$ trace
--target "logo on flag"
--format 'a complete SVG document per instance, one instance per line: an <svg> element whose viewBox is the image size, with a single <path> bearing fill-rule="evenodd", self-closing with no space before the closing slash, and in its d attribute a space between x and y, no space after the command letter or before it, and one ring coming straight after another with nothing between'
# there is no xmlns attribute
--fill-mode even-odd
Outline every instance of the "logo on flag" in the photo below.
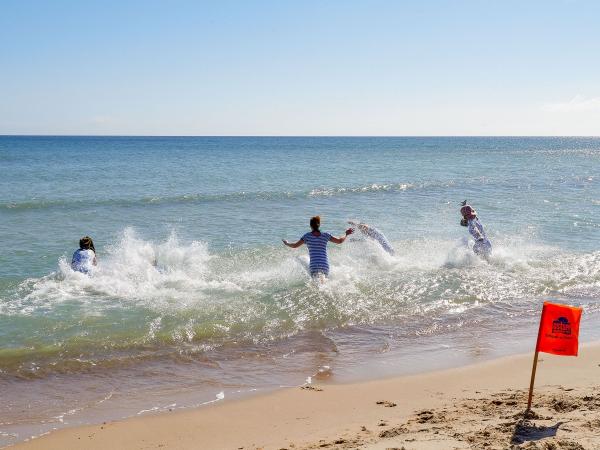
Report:
<svg viewBox="0 0 600 450"><path fill-rule="evenodd" d="M563 317L559 317L557 320L553 321L552 328L552 333L557 334L561 334L570 335L571 333L571 326L567 318Z"/></svg>

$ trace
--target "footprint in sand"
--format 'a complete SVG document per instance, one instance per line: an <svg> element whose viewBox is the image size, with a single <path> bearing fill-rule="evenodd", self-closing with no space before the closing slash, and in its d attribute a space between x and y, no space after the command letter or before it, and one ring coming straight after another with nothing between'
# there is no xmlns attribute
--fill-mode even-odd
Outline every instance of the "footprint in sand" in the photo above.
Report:
<svg viewBox="0 0 600 450"><path fill-rule="evenodd" d="M398 404L388 401L377 401L376 404L378 405L382 405L385 407L396 407L397 405Z"/></svg>
<svg viewBox="0 0 600 450"><path fill-rule="evenodd" d="M316 391L323 391L323 389L317 386L309 385L299 387L303 390Z"/></svg>

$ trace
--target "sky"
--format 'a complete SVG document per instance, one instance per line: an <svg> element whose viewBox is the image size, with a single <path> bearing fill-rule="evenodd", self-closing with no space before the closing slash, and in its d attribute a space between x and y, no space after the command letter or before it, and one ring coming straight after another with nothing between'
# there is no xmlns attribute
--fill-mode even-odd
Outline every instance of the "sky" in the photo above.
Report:
<svg viewBox="0 0 600 450"><path fill-rule="evenodd" d="M66 1L0 0L0 134L185 135L366 135L370 136L489 135L600 135L600 2L571 0L385 1L283 1L153 1Z"/></svg>

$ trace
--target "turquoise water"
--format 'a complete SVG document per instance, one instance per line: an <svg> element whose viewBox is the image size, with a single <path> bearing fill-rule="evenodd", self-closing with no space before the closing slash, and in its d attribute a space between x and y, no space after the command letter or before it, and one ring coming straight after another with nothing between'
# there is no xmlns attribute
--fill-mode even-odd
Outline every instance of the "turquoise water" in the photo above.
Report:
<svg viewBox="0 0 600 450"><path fill-rule="evenodd" d="M582 340L596 339L600 294L600 138L276 138L0 137L0 389L5 400L0 408L0 445L59 426L204 403L219 397L303 382L309 376L346 380L463 363L530 348L541 301L547 298L585 307ZM320 213L324 230L340 235L352 218L376 225L397 248L393 258L372 242L354 238L330 249L331 276L327 284L313 284L306 273L306 249L285 249L280 239L297 240L308 228L308 217ZM465 228L459 226L459 203L466 198L475 206L495 248L490 263L478 259L464 246ZM100 264L92 278L70 271L68 262L81 235L93 236Z"/></svg>

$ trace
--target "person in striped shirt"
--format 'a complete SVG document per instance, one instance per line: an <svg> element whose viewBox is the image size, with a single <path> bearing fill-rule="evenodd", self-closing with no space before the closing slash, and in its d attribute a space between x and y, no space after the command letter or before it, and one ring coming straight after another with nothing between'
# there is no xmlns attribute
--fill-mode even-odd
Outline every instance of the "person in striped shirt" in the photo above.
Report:
<svg viewBox="0 0 600 450"><path fill-rule="evenodd" d="M342 244L345 240L347 236L353 233L353 229L350 228L345 231L345 235L339 238L331 235L330 233L320 231L320 216L315 216L310 219L310 223L311 231L303 235L297 242L293 243L283 240L284 245L293 248L297 248L305 244L308 246L310 262L309 267L312 278L322 274L326 276L329 274L329 267L327 251L327 245L330 241L337 244Z"/></svg>

